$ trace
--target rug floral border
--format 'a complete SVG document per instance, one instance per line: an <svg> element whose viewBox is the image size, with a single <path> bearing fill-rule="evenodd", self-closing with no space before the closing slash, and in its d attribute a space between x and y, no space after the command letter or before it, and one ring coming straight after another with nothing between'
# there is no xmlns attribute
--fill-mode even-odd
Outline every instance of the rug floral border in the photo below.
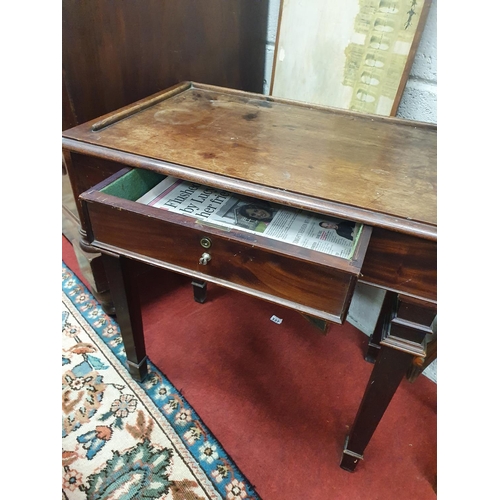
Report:
<svg viewBox="0 0 500 500"><path fill-rule="evenodd" d="M125 353L118 325L114 319L105 314L100 305L85 286L64 262L62 262L62 278L63 300L76 317L80 315L86 321L82 325L99 345L107 359L120 374L125 377L134 391L140 395L142 401L156 421L162 424L170 439L180 455L195 469L199 478L205 476L211 482L203 486L215 496L231 500L244 499L261 500L254 488L243 475L216 439L182 395L156 366L147 359L148 375L142 383L136 382L128 375Z"/></svg>

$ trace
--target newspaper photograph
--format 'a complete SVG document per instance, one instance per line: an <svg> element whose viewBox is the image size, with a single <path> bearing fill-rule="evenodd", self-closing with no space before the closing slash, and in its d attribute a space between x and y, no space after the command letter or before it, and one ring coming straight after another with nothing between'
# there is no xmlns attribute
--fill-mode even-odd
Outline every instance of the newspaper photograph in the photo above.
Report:
<svg viewBox="0 0 500 500"><path fill-rule="evenodd" d="M324 216L304 210L292 208L194 183L168 176L136 201L143 204L189 216L226 229L235 228L313 250L347 259L352 258L362 224L328 216Z"/></svg>

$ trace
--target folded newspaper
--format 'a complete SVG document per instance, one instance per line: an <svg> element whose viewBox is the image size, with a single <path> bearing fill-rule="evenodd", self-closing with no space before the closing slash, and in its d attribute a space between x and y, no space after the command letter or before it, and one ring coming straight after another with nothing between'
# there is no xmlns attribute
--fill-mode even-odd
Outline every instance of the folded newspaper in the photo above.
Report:
<svg viewBox="0 0 500 500"><path fill-rule="evenodd" d="M193 217L208 224L226 229L234 228L255 234L261 234L273 239L343 258L350 259L353 255L362 225L357 223L284 206L190 182L168 176L136 201L140 203Z"/></svg>

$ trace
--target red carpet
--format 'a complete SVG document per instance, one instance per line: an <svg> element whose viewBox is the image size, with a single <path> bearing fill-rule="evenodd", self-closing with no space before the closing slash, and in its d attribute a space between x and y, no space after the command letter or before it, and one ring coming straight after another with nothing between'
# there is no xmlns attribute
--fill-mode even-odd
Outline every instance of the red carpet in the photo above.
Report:
<svg viewBox="0 0 500 500"><path fill-rule="evenodd" d="M353 421L372 368L363 358L368 338L348 323L340 327L332 326L327 336L322 335L295 312L209 284L207 302L202 305L194 302L189 278L158 270L143 275L141 285L144 328L149 357L182 392L264 500L397 499L434 499L436 476L436 384L422 376L413 385L404 380L365 452L365 458L353 474L339 468L343 442ZM63 260L81 278L70 244L63 237ZM284 320L280 326L269 319L273 314Z"/></svg>

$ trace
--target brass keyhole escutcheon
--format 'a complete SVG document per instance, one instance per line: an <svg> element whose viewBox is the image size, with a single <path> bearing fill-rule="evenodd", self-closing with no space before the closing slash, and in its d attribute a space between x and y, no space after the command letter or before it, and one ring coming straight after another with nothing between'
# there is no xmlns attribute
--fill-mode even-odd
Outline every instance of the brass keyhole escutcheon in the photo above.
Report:
<svg viewBox="0 0 500 500"><path fill-rule="evenodd" d="M207 237L203 237L200 241L200 243L202 247L207 249L211 247L212 243L210 239Z"/></svg>

